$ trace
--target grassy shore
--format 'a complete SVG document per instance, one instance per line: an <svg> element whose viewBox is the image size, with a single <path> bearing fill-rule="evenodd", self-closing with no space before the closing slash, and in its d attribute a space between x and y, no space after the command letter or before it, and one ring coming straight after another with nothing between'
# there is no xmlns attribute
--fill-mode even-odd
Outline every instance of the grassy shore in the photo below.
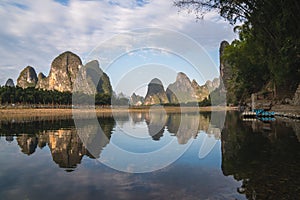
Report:
<svg viewBox="0 0 300 200"><path fill-rule="evenodd" d="M57 108L53 109L37 109L33 108L23 109L18 108L14 109L13 108L9 109L0 109L0 120L7 120L21 118L33 118L48 117L52 118L67 117L71 117L75 114L76 115L88 115L96 113L97 116L108 116L114 114L123 114L137 112L157 112L176 113L180 113L203 112L217 111L228 110L233 110L237 108L233 107L171 107L151 106L153 107L129 108L124 107L114 108L98 108L94 110L92 109L61 109Z"/></svg>

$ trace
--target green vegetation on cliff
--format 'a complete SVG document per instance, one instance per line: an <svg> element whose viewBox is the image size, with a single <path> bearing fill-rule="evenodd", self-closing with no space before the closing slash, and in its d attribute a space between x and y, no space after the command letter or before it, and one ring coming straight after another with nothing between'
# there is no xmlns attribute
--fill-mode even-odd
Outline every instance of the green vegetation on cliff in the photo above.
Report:
<svg viewBox="0 0 300 200"><path fill-rule="evenodd" d="M239 39L234 41L224 49L223 60L230 69L229 77L224 78L229 82L223 84L230 95L229 103L237 103L237 101L248 98L251 93L268 89L273 91L277 98L292 97L299 83L300 77L300 26L299 22L300 18L300 2L297 0L284 0L280 1L268 0L242 0L238 1L226 0L207 0L209 1L198 0L192 1L186 0L175 1L175 5L181 8L186 8L200 16L204 15L208 10L217 10L221 16L233 24L243 24L234 28L239 34Z"/></svg>

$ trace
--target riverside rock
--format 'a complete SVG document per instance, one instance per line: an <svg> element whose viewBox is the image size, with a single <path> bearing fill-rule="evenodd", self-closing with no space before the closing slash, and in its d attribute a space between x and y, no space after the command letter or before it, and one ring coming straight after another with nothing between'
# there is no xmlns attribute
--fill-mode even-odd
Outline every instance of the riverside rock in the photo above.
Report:
<svg viewBox="0 0 300 200"><path fill-rule="evenodd" d="M148 90L145 98L144 105L148 105L163 104L169 103L169 101L165 91L162 83L159 79L155 78L151 80L151 81L148 85Z"/></svg>
<svg viewBox="0 0 300 200"><path fill-rule="evenodd" d="M35 69L33 67L29 66L28 66L22 70L17 80L17 86L24 88L33 87L35 87L38 81L37 75Z"/></svg>

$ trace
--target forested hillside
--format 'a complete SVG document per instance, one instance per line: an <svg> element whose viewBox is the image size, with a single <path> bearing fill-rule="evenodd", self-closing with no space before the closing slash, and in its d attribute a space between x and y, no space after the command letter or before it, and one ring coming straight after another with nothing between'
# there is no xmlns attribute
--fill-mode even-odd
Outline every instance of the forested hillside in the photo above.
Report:
<svg viewBox="0 0 300 200"><path fill-rule="evenodd" d="M297 0L282 0L278 1L270 0L240 0L236 1L230 0L207 0L209 1L200 0L192 1L186 0L176 1L174 4L182 9L186 8L196 13L197 17L201 17L209 10L217 10L221 16L235 26L235 31L239 32L239 39L235 40L229 45L225 47L222 59L225 61L230 68L231 73L226 84L230 96L229 103L237 103L242 100L248 98L252 93L272 91L275 99L292 98L299 83L300 77L300 2Z"/></svg>

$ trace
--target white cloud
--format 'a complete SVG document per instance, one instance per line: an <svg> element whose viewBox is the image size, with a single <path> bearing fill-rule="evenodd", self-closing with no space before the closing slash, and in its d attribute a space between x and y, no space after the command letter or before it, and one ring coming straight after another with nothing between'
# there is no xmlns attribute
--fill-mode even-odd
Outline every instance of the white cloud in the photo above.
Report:
<svg viewBox="0 0 300 200"><path fill-rule="evenodd" d="M77 54L83 58L89 52L100 43L115 34L138 28L151 27L157 27L171 29L187 34L206 48L218 50L219 43L224 39L230 40L235 37L232 31L232 27L219 18L216 13L209 13L205 20L196 22L194 17L184 12L178 13L178 8L173 7L173 0L165 1L151 0L153 1L117 0L87 1L79 0L70 0L68 4L64 5L52 0L37 1L29 0L18 1L16 0L5 0L0 3L0 22L2 26L0 30L0 67L6 71L1 73L0 84L4 84L3 80L12 77L15 81L17 77L16 71L21 71L25 66L30 65L35 67L37 73L41 71L47 75L53 58L64 51L69 50ZM15 66L15 71L7 68L11 66Z"/></svg>

